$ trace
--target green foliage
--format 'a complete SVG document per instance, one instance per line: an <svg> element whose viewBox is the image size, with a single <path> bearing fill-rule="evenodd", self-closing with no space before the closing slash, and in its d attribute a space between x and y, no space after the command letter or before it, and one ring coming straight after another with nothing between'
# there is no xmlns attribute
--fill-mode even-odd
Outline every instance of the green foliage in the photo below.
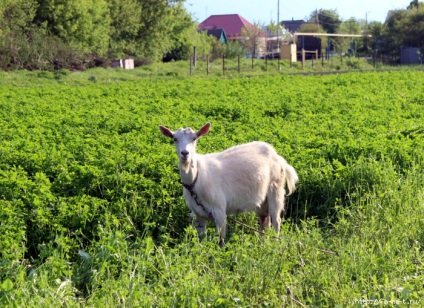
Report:
<svg viewBox="0 0 424 308"><path fill-rule="evenodd" d="M309 22L315 22L321 25L325 32L330 33L337 33L339 27L342 23L341 19L339 15L336 10L332 9L318 9L320 10L315 10L311 13L309 18Z"/></svg>
<svg viewBox="0 0 424 308"><path fill-rule="evenodd" d="M420 47L424 46L424 34L423 36L424 26L423 22L424 18L424 6L421 2L419 6L404 10L393 10L385 23L385 27L380 48L387 54L398 55L400 46L407 46Z"/></svg>
<svg viewBox="0 0 424 308"><path fill-rule="evenodd" d="M100 55L104 55L108 48L109 36L109 17L107 4L105 0L81 0L77 1L59 0L48 0L46 1L39 1L39 5L35 19L36 23L41 24L46 23L47 28L51 33L67 43L71 46L87 52L95 52Z"/></svg>
<svg viewBox="0 0 424 308"><path fill-rule="evenodd" d="M361 69L362 63L360 60L354 57L348 57L345 61L346 66L352 69Z"/></svg>
<svg viewBox="0 0 424 308"><path fill-rule="evenodd" d="M156 61L161 60L168 53L178 51L180 59L188 59L194 45L203 53L208 53L210 48L205 36L197 33L195 24L191 17L183 7L181 1L172 5L163 0L134 1L94 0L87 1L49 0L44 1L32 0L10 0L2 3L0 7L0 60L2 69L59 69L64 68L81 70L87 60L107 57L111 59L127 57L144 58Z"/></svg>
<svg viewBox="0 0 424 308"><path fill-rule="evenodd" d="M122 1L116 0L108 0L111 24L110 33L110 47L108 52L110 57L120 58L123 57L137 54L137 43L136 45L138 30L139 32L142 9L137 0L127 1L122 6Z"/></svg>
<svg viewBox="0 0 424 308"><path fill-rule="evenodd" d="M132 307L213 306L313 306L359 306L362 301L387 301L388 305L404 301L419 305L423 297L424 187L424 145L422 73L413 71L356 73L315 76L264 76L245 78L218 79L182 78L144 79L128 74L127 81L111 79L109 70L97 69L83 74L66 71L56 74L39 73L38 80L29 73L25 75L30 84L1 84L0 97L0 306L128 306ZM211 223L207 237L200 243L190 221L180 185L174 147L158 132L158 125L199 127L207 121L212 121L212 131L198 142L199 153L219 151L236 144L256 140L268 141L297 169L300 179L297 191L289 197L279 240L273 239L273 230L266 236L260 236L242 226L230 223L229 241L222 250L217 247L217 236ZM256 219L250 212L236 218L254 227ZM11 73L2 73L2 79L9 79Z"/></svg>

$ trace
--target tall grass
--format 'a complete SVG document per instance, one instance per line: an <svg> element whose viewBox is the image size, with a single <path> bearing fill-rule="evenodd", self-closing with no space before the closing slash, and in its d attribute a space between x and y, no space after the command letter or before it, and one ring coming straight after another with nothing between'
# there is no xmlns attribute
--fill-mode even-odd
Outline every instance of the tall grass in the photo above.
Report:
<svg viewBox="0 0 424 308"><path fill-rule="evenodd" d="M334 58L330 60L307 60L304 68L300 62L292 63L286 60L274 60L254 59L252 67L252 60L248 58L242 58L239 65L238 59L217 59L208 63L205 58L200 58L195 66L190 66L190 61L181 61L165 63L155 63L137 68L133 70L127 70L111 68L97 68L84 71L71 71L64 69L52 72L48 71L22 71L8 72L0 71L0 85L28 86L52 84L83 85L87 84L124 82L144 79L153 80L160 79L171 80L177 78L212 78L216 77L225 78L263 76L286 74L332 73L355 71L375 71L373 64L364 59L346 58L340 62L340 58ZM395 67L380 65L379 70L385 70L402 69L402 67ZM402 66L406 69L423 69L419 64L415 66Z"/></svg>
<svg viewBox="0 0 424 308"><path fill-rule="evenodd" d="M423 74L413 71L317 76L262 76L247 78L143 78L138 70L124 75L130 80L115 81L122 71L94 70L81 73L62 72L58 78L52 73L36 72L2 73L8 79L0 87L0 305L7 307L275 307L293 306L342 307L373 305L419 307L423 305L424 183ZM206 238L199 242L181 192L173 146L159 134L158 125L199 127L206 121L212 121L212 131L199 142L199 153L219 151L234 144L255 140L267 140L297 169L300 179L297 192L289 197L278 241L272 230L262 236L243 226L229 222L229 238L224 249L217 248L218 237L211 222ZM238 219L252 227L257 223L255 215L243 214Z"/></svg>

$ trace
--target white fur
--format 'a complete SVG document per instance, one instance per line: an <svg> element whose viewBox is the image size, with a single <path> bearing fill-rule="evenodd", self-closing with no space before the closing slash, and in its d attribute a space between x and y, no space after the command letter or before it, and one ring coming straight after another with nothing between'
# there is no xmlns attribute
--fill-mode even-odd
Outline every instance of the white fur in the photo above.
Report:
<svg viewBox="0 0 424 308"><path fill-rule="evenodd" d="M179 167L181 179L184 184L190 185L196 180L194 190L203 207L198 205L188 190L184 189L183 193L189 208L195 216L195 226L200 236L205 233L206 221L212 217L215 221L216 227L220 235L220 244L223 245L226 232L226 216L235 213L249 211L255 212L259 218L262 229L269 227L271 222L276 232L279 232L281 220L280 216L284 208L285 186L287 185L289 195L294 191L298 178L295 169L286 162L284 158L278 155L273 147L267 143L258 141L232 147L222 152L203 155L196 153L196 144L198 139L209 131L210 122L196 132L190 128L183 129L173 132L164 126L160 126L161 132L166 136L174 139L178 156L180 157Z"/></svg>

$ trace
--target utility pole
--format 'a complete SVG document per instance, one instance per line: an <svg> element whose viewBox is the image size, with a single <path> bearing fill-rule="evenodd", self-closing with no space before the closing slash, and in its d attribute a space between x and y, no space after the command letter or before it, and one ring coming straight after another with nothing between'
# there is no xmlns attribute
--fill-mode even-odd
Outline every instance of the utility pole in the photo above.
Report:
<svg viewBox="0 0 424 308"><path fill-rule="evenodd" d="M280 5L280 1L278 0L278 4L276 5L278 5L277 10L277 25L279 25L279 13Z"/></svg>
<svg viewBox="0 0 424 308"><path fill-rule="evenodd" d="M280 20L279 12L280 8L280 0L278 0L277 6L278 4L277 13L277 52L280 52L279 43L280 23L279 19ZM280 57L281 56L277 57L280 58Z"/></svg>

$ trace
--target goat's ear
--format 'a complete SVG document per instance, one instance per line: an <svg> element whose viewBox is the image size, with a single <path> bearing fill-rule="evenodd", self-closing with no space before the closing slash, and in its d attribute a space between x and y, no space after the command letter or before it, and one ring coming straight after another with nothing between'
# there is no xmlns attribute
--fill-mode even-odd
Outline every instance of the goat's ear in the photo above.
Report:
<svg viewBox="0 0 424 308"><path fill-rule="evenodd" d="M161 132L164 136L166 136L170 138L173 138L174 133L171 130L164 126L160 125L159 128Z"/></svg>
<svg viewBox="0 0 424 308"><path fill-rule="evenodd" d="M196 132L198 133L196 133L198 138L202 136L203 135L207 134L209 132L211 125L211 123L208 123L206 124L201 128Z"/></svg>

